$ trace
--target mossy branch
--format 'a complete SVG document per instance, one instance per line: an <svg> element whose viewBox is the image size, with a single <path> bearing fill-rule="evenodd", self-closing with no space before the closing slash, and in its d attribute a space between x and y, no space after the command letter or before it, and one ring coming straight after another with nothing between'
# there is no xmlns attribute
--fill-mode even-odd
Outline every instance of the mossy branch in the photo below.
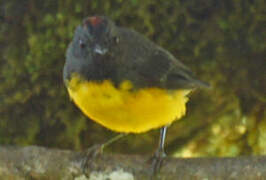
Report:
<svg viewBox="0 0 266 180"><path fill-rule="evenodd" d="M81 165L84 158L84 153L65 150L52 149L34 146L24 147L2 146L0 149L0 179L65 179L89 179L93 180L96 179L100 180L103 179L118 180L149 179L151 178L150 169L151 168L150 157L126 155L116 155L104 154L92 160L85 174L82 170ZM266 179L266 159L265 155L260 157L248 157L226 158L195 158L191 159L171 158L166 158L161 169L156 178L159 179L175 180L182 179L182 180L191 179Z"/></svg>

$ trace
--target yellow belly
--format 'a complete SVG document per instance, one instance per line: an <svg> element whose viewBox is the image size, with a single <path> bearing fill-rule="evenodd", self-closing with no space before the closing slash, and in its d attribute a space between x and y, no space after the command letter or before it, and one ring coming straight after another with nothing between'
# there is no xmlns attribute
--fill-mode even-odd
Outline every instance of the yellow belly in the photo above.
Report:
<svg viewBox="0 0 266 180"><path fill-rule="evenodd" d="M68 91L70 96L78 107L89 117L105 127L117 132L132 133L139 133L147 131L151 129L158 128L167 125L180 118L185 114L186 109L185 105L187 101L186 94L189 92L186 90L176 90L170 92L166 90L157 88L149 88L141 89L136 91L132 90L132 86L129 81L125 81L117 88L108 80L99 83L95 82L86 82L79 79L78 77L74 76L68 84Z"/></svg>

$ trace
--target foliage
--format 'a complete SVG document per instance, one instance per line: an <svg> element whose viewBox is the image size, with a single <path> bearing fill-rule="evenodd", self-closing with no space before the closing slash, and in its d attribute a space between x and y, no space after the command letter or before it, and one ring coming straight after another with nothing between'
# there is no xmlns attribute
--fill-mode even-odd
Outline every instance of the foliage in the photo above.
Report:
<svg viewBox="0 0 266 180"><path fill-rule="evenodd" d="M189 1L179 0L158 1L146 0L114 0L108 1L100 0L84 1L86 0L30 1L9 0L0 3L0 54L0 143L25 145L36 144L53 147L77 149L84 149L95 143L103 142L115 134L90 121L70 102L65 88L62 81L62 69L64 62L66 48L72 37L75 28L87 15L102 14L112 17L117 24L133 28L170 51L190 67L200 78L209 82L212 86L212 90L199 90L192 94L188 106L187 116L170 127L167 142L167 152L180 156L233 156L247 154L266 154L266 129L265 106L266 99L265 92L266 88L265 70L266 64L265 57L266 45L265 41L266 33L263 27L266 19L264 9L266 5L264 0L226 0L222 1L210 0ZM157 145L157 130L140 135L131 135L110 147L111 151L131 153L150 153Z"/></svg>

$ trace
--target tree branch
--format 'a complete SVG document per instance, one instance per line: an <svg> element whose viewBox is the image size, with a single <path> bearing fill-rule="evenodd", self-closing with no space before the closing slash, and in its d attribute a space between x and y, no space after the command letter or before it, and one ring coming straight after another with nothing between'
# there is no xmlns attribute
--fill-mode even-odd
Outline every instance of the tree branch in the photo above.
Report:
<svg viewBox="0 0 266 180"><path fill-rule="evenodd" d="M94 180L108 179L113 180L126 180L151 179L151 164L150 157L126 155L116 155L104 154L91 160L90 166L86 170L86 174L84 174L81 168L82 161L85 157L83 153L65 150L51 149L34 146L24 147L2 146L0 149L0 179L65 179L76 179L83 180L87 179ZM266 179L266 159L265 155L260 157L248 157L226 158L195 158L191 159L171 158L166 158L163 162L162 168L155 179L163 179L170 180L175 179L180 179L184 180L189 179L248 179Z"/></svg>

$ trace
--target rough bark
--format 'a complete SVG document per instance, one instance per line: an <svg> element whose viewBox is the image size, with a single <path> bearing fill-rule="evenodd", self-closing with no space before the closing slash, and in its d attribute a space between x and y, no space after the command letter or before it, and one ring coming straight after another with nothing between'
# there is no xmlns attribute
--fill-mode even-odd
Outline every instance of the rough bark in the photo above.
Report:
<svg viewBox="0 0 266 180"><path fill-rule="evenodd" d="M83 180L87 179L94 180L126 180L151 179L151 162L149 157L126 155L117 155L103 154L91 159L88 167L85 171L82 171L82 159L84 161L85 153L71 151L67 150L51 149L34 146L24 147L2 146L0 149L0 179L50 179ZM265 155L260 157L248 157L226 158L193 158L189 159L175 158L165 158L159 173L152 179L178 180L197 179L216 179L220 180L225 179L266 179L266 159Z"/></svg>

